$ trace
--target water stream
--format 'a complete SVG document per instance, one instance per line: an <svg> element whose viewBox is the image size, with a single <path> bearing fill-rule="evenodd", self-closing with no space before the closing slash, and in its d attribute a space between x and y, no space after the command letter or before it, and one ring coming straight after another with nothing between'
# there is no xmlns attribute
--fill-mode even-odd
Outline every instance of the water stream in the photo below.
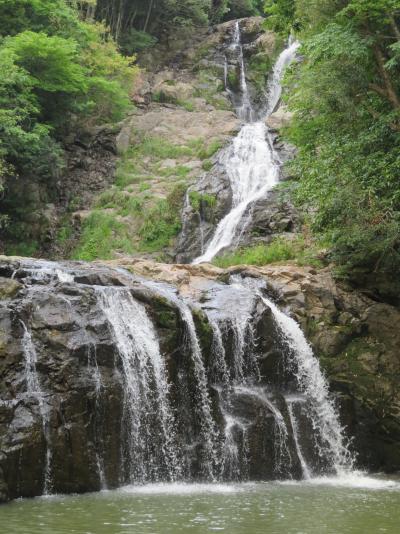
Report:
<svg viewBox="0 0 400 534"><path fill-rule="evenodd" d="M52 457L52 451L50 429L50 416L49 407L46 402L45 395L40 384L39 375L37 371L37 354L31 333L24 322L20 321L23 328L23 336L22 341L23 353L25 361L25 373L27 393L31 394L36 399L39 409L40 416L42 424L42 430L46 446L44 472L43 473L43 494L47 495L51 493L52 489L52 471L51 467Z"/></svg>
<svg viewBox="0 0 400 534"><path fill-rule="evenodd" d="M300 479L313 482L335 480L336 484L366 480L364 475L355 472L344 431L340 424L337 411L318 363L299 326L291 317L281 311L266 293L264 280L235 275L225 282L211 281L198 301L182 295L171 285L130 276L122 270L109 272L114 276L123 276L128 286L81 285L76 279L85 272L85 267L67 268L68 280L63 276L64 266L60 263L43 286L43 273L25 268L34 291L66 292L60 296L60 303L84 287L93 295L114 347L114 373L120 374L122 387L121 433L112 437L120 447L119 485L192 481L223 482L239 482L255 479ZM88 342L85 361L87 379L95 401L92 422L95 456L92 461L97 468L99 487L106 488L109 469L104 437L108 431L101 421L107 410L109 393L102 379L105 371L98 359L95 346ZM53 453L49 430L49 416L52 405L52 394L44 394L37 368L37 354L34 337L28 327L23 323L22 347L25 360L26 391L37 399L46 445L43 493L51 493L53 485ZM154 318L145 304L136 297L129 284L146 292L148 303L161 302L179 316L182 339L175 375L167 364ZM261 324L274 332L274 352L279 351L279 364L291 381L276 376L271 382L262 367L263 357L256 327ZM210 336L207 352L199 329L200 319ZM64 313L75 314L73 300L69 300ZM272 322L268 328L263 321L264 314Z"/></svg>
<svg viewBox="0 0 400 534"><path fill-rule="evenodd" d="M245 123L229 148L224 152L222 161L229 179L232 195L232 207L228 214L219 222L214 234L202 255L195 259L192 263L197 264L210 261L220 252L230 246L237 246L243 234L251 220L251 206L257 201L266 197L268 193L279 181L280 165L279 157L273 147L272 135L265 123L265 119L274 111L280 100L282 90L281 81L285 70L295 56L300 43L293 42L282 52L276 62L267 91L268 100L266 109L258 117L252 106L246 79L245 67L241 42L239 21L237 21L231 46L238 50L238 61L240 72L240 85L239 102L236 108L237 115Z"/></svg>
<svg viewBox="0 0 400 534"><path fill-rule="evenodd" d="M134 299L128 289L122 289L97 287L99 304L108 321L121 360L124 384L123 427L124 434L121 440L122 451L121 478L122 483L144 482L158 480L175 480L179 475L178 451L174 439L174 423L168 397L169 387L166 376L165 363L161 354L156 332L153 324L149 318L143 305Z"/></svg>

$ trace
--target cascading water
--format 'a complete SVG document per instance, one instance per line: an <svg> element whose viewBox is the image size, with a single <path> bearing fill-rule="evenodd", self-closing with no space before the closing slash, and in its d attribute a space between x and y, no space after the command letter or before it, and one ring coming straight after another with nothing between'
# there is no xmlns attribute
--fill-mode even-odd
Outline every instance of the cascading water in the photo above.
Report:
<svg viewBox="0 0 400 534"><path fill-rule="evenodd" d="M143 305L136 301L127 289L103 288L97 287L99 304L109 323L119 356L121 360L124 386L123 424L121 482L142 482L160 480L175 480L179 475L178 451L174 442L174 424L168 397L168 383L166 377L165 365L154 328Z"/></svg>
<svg viewBox="0 0 400 534"><path fill-rule="evenodd" d="M44 473L43 492L46 495L52 492L52 477L51 468L52 454L50 432L49 408L46 403L44 393L40 385L39 377L36 366L37 362L37 354L31 333L28 329L25 323L21 321L23 332L22 344L25 361L25 373L27 393L31 394L37 401L42 424L43 435L45 440L46 448Z"/></svg>
<svg viewBox="0 0 400 534"><path fill-rule="evenodd" d="M100 418L101 412L101 406L103 387L102 376L98 365L96 351L96 347L89 343L87 351L88 370L92 374L95 387L95 412L94 416L95 422L95 431L96 463L101 489L107 489L107 483L105 474L104 457L104 452L102 444L102 436L99 430L102 430Z"/></svg>
<svg viewBox="0 0 400 534"><path fill-rule="evenodd" d="M254 122L256 115L252 108L247 85L242 45L241 46L239 21L237 22L231 47L238 48L238 60L240 72L240 101L236 109L239 118L246 122L228 150L224 153L222 162L228 175L232 192L232 207L230 212L220 221L212 238L203 254L194 260L194 264L209 262L221 251L227 247L237 245L251 218L250 208L255 202L266 197L268 193L279 181L280 164L278 156L273 147L271 132L267 128L265 120L275 109L279 102L282 90L281 79L286 68L294 58L299 45L295 42L289 45L280 55L275 65L267 92L268 96L268 104L261 120Z"/></svg>
<svg viewBox="0 0 400 534"><path fill-rule="evenodd" d="M218 463L217 446L217 432L212 415L211 401L209 395L206 371L204 365L202 352L191 310L184 300L180 299L176 296L175 290L166 285L162 285L149 282L143 282L157 294L165 298L177 307L181 315L186 331L188 349L190 350L193 363L195 379L195 385L198 395L197 409L200 421L200 430L203 443L203 451L201 466L202 473L205 478L209 480L214 480L216 469Z"/></svg>
<svg viewBox="0 0 400 534"><path fill-rule="evenodd" d="M293 432L293 435L296 447L296 451L301 464L304 479L308 480L311 478L311 474L310 469L305 459L299 442L299 433L297 421L294 414L292 402L288 401L287 404L288 412Z"/></svg>
<svg viewBox="0 0 400 534"><path fill-rule="evenodd" d="M221 466L221 477L233 479L244 479L248 478L249 432L250 422L240 415L241 408L237 404L249 403L261 405L266 418L272 417L273 421L272 430L274 435L273 454L274 471L277 477L291 470L291 456L289 448L289 433L283 416L260 385L261 378L258 363L256 358L257 342L254 330L254 314L258 298L257 293L247 287L240 278L232 277L228 286L216 286L210 299L205 302L204 308L214 333L212 369L216 369L212 376L213 382L217 382L221 409L225 422Z"/></svg>
<svg viewBox="0 0 400 534"><path fill-rule="evenodd" d="M239 20L235 24L233 39L231 46L231 48L237 52L237 59L239 66L240 92L240 103L237 109L237 113L240 119L247 122L253 121L255 114L251 104L246 78L244 59L243 48L241 42L241 34Z"/></svg>
<svg viewBox="0 0 400 534"><path fill-rule="evenodd" d="M270 308L281 331L282 336L289 347L296 377L301 391L305 394L310 401L311 407L309 414L312 420L314 430L320 434L322 442L320 454L330 458L330 462L337 474L343 473L353 467L353 460L344 442L343 431L340 425L337 413L328 392L328 384L321 371L319 363L299 326L292 318L280 311L278 307L270 300L263 296L264 303Z"/></svg>
<svg viewBox="0 0 400 534"><path fill-rule="evenodd" d="M30 311L36 324L43 325L41 312L31 306L32 301L59 306L47 309L52 323L59 326L65 334L69 350L51 363L46 361L49 371L47 378L56 390L60 387L58 367L65 357L76 371L77 381L83 388L80 394L89 418L84 425L86 438L91 444L85 452L93 490L125 484L182 480L225 481L314 478L322 474L347 474L353 465L335 409L317 361L297 324L280 310L265 294L263 282L258 279L233 276L226 282L208 281L201 291L201 298L185 297L172 286L135 277L122 270L104 270L96 274L96 267L78 265L65 283L61 264L59 275L54 268L45 280L39 271L36 278L26 266L15 275L26 277L31 305L24 307L24 317ZM71 431L77 440L75 401L65 410L69 401L69 387L44 396L36 368L37 356L31 333L24 323L22 337L25 360L26 389L37 399L46 443L44 493L60 487L60 446L63 435L67 441ZM172 342L169 336L161 337L158 312L166 315L173 331L173 346L167 356L163 351ZM50 442L49 427L50 408L55 410L54 417L65 425ZM99 286L97 280L108 280L114 283L117 277L123 285ZM59 338L53 329L50 336L35 331L42 341ZM97 312L85 323L89 301ZM63 311L62 321L54 323L60 305ZM82 351L76 351L76 342L81 343ZM119 414L113 421L109 413Z"/></svg>
<svg viewBox="0 0 400 534"><path fill-rule="evenodd" d="M290 370L295 375L300 392L304 394L308 402L308 416L311 420L313 429L320 437L320 442L316 443L321 457L328 461L331 468L338 474L346 473L353 468L354 460L345 443L343 433L334 404L329 395L328 384L321 371L319 363L299 326L294 319L285 314L268 298L262 292L265 282L253 279L247 279L243 282L258 294L266 307L270 309L280 332L282 339L288 350ZM297 421L294 420L293 411L289 406L289 413L292 423L294 438L299 452ZM300 452L299 457L305 476L310 476L310 470L304 461L304 456Z"/></svg>

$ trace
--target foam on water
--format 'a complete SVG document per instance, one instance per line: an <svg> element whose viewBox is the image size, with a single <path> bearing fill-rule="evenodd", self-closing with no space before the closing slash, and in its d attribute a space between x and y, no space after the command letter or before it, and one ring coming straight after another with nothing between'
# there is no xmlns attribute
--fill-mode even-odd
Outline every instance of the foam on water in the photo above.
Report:
<svg viewBox="0 0 400 534"><path fill-rule="evenodd" d="M298 481L290 480L278 482L280 484L284 485L307 486L316 486L354 489L383 490L400 490L400 481L381 478L377 475L375 476L369 475L365 472L361 471L353 471L336 476L328 476L314 477L306 480Z"/></svg>
<svg viewBox="0 0 400 534"><path fill-rule="evenodd" d="M181 495L204 494L229 494L236 493L242 490L242 485L226 484L213 483L209 484L172 483L157 483L138 486L131 485L120 488L118 491L130 494L153 495Z"/></svg>

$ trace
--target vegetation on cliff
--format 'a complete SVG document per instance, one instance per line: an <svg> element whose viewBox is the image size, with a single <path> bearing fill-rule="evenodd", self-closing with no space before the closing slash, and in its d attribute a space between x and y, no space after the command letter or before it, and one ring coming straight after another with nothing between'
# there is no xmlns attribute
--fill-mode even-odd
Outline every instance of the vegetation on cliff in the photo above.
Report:
<svg viewBox="0 0 400 534"><path fill-rule="evenodd" d="M169 47L177 32L192 31L193 28L232 19L261 14L263 0L139 0L115 2L111 0L97 0L96 8L92 7L96 2L86 2L85 10L88 16L94 16L99 20L105 20L124 50L129 53L136 52L154 44L158 40L165 42L165 46Z"/></svg>
<svg viewBox="0 0 400 534"><path fill-rule="evenodd" d="M2 192L0 225L4 227L9 223L9 232L20 239L17 214L24 206L15 205L6 193L16 180L50 182L58 179L64 164L64 142L70 133L81 127L120 120L129 105L129 94L136 71L132 57L125 57L120 54L115 43L102 24L81 20L75 6L65 0L1 0L0 5L0 188Z"/></svg>
<svg viewBox="0 0 400 534"><path fill-rule="evenodd" d="M288 105L294 113L294 119L286 135L299 149L297 157L291 165L292 172L299 181L298 200L315 211L313 226L314 232L324 234L331 242L332 258L340 267L342 272L361 282L387 279L396 281L400 265L400 189L398 180L400 168L400 7L397 0L316 0L311 3L303 0L267 0L268 26L285 34L294 28L302 43L301 54L305 59L293 68L287 82Z"/></svg>

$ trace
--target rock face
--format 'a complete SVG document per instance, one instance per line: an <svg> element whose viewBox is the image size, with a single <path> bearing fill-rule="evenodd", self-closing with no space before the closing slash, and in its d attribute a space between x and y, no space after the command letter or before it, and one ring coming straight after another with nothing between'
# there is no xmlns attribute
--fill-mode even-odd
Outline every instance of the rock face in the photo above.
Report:
<svg viewBox="0 0 400 534"><path fill-rule="evenodd" d="M398 387L400 376L400 341L398 325L400 311L395 307L374 301L367 295L349 286L336 282L329 268L317 269L292 264L261 267L235 267L225 270L209 265L163 266L143 261L131 263L128 259L126 267L141 275L158 279L164 279L179 286L184 294L196 294L197 278L226 279L230 272L265 279L270 292L283 309L289 310L301 326L319 359L341 412L342 422L346 427L348 435L353 439L352 446L357 455L358 465L364 468L392 472L400 470L400 397Z"/></svg>
<svg viewBox="0 0 400 534"><path fill-rule="evenodd" d="M26 243L35 242L47 256L57 257L60 253L56 244L60 221L71 213L87 207L95 194L105 189L113 181L116 161L116 136L119 126L103 126L83 132L79 132L65 141L65 168L61 175L41 182L28 177L22 177L7 185L8 191L8 202L10 206L24 206L24 210L20 210L18 223L21 228L21 235L20 239ZM5 243L9 245L10 237L5 231L4 236ZM0 251L4 245L0 237ZM78 221L73 219L71 226Z"/></svg>
<svg viewBox="0 0 400 534"><path fill-rule="evenodd" d="M204 254L215 233L219 222L236 206L243 203L248 189L255 195L258 169L263 168L262 158L257 159L258 165L251 166L258 153L256 147L265 142L263 153L271 153L270 169L276 164L281 179L287 178L278 167L293 155L293 150L279 139L278 131L290 118L284 109L280 108L269 117L262 140L257 138L257 143L251 142L256 136L255 131L243 141L241 137L247 126L242 124L241 132L230 145L218 153L212 161L213 166L191 186L182 215L182 229L176 248L176 262L188 263ZM221 39L222 47L214 50L214 59L223 58L225 86L237 114L244 122L250 125L256 120L261 121L266 112L269 97L268 82L279 45L277 37L273 34L263 32L262 21L257 17L223 24L219 28L219 34L225 33L225 38ZM250 245L269 242L274 238L295 232L298 228L298 216L288 198L281 200L281 191L274 189L257 201L250 202L239 217L241 224L230 243L217 252L224 253L237 248L240 239L240 245ZM266 169L261 178L267 183L270 178ZM236 177L236 168L231 168L233 160L241 171Z"/></svg>
<svg viewBox="0 0 400 534"><path fill-rule="evenodd" d="M399 361L398 310L336 285L329 272L291 266L268 267L261 269L237 268L226 271L207 265L193 266L155 264L144 260L123 260L105 265L48 262L3 258L0 263L1 288L0 311L0 496L2 500L51 492L83 492L130 483L177 478L202 481L212 476L224 480L301 478L304 474L298 446L312 473L331 472L333 463L328 448L326 455L316 455L318 436L310 418L312 402L298 386L291 350L280 333L274 312L260 300L254 281L262 281L265 293L291 311L307 333L329 377L345 424L361 466L392 471L400 468L398 379ZM152 326L138 346L134 344L135 336L143 332L145 322ZM170 441L162 433L163 425L171 425ZM157 358L145 364L152 350ZM137 369L131 377L127 363ZM130 389L135 378L139 389ZM170 384L163 394L160 385ZM249 280L249 290L240 280ZM149 341L154 336L156 351Z"/></svg>
<svg viewBox="0 0 400 534"><path fill-rule="evenodd" d="M280 330L275 313L263 299L261 290L270 295L277 294L279 282L271 274L264 289L266 273L242 272L244 278L229 278L235 273L209 267L170 266L143 261L121 261L119 267L76 263L54 264L50 262L3 258L0 265L3 291L0 303L0 487L2 500L38 495L44 492L84 492L123 484L175 479L194 480L236 480L302 477L305 471L299 455L299 446L310 470L315 473L331 472L338 461L337 455L315 428L321 428L314 414L312 393L302 389L296 373L300 361ZM280 294L291 304L301 305L300 299L283 288ZM301 282L313 279L306 271ZM371 309L368 321L376 317Z"/></svg>

